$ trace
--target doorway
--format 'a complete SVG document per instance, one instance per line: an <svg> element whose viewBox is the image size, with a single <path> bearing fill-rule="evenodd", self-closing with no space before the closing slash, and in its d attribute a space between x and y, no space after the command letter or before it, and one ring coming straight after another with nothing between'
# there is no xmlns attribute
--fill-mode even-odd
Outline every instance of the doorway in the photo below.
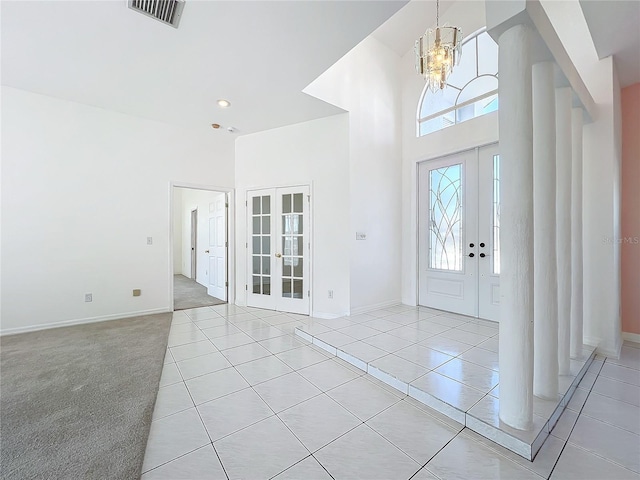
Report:
<svg viewBox="0 0 640 480"><path fill-rule="evenodd" d="M418 226L419 232L419 305L495 321L499 321L499 285L500 263L499 232L500 223L499 162L498 145L494 144L420 163L418 168L419 214Z"/></svg>
<svg viewBox="0 0 640 480"><path fill-rule="evenodd" d="M229 254L229 192L196 188L173 186L172 205L172 242L173 272L172 293L174 310L203 307L226 303L229 298L228 262Z"/></svg>
<svg viewBox="0 0 640 480"><path fill-rule="evenodd" d="M298 186L247 191L247 203L248 233L247 244L248 266L247 305L255 307L308 315L310 308L310 224L310 199L308 186Z"/></svg>

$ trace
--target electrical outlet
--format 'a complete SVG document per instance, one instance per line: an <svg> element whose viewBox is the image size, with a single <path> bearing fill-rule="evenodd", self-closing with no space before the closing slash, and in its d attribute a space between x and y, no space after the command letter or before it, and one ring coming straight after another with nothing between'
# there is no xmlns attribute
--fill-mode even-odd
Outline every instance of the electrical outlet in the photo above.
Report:
<svg viewBox="0 0 640 480"><path fill-rule="evenodd" d="M88 293L86 294L85 295L85 302L92 302L92 293Z"/></svg>
<svg viewBox="0 0 640 480"><path fill-rule="evenodd" d="M329 299L333 299L334 292L332 291L334 290L328 290L328 297Z"/></svg>

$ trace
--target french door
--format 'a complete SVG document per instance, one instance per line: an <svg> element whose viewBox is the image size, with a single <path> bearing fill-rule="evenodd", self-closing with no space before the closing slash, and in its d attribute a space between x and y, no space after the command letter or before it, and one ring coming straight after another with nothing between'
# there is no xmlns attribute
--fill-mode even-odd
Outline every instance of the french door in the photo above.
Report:
<svg viewBox="0 0 640 480"><path fill-rule="evenodd" d="M310 299L310 230L309 186L298 186L256 190L247 192L248 226L248 239L247 243L248 263L247 305L262 308L309 315Z"/></svg>
<svg viewBox="0 0 640 480"><path fill-rule="evenodd" d="M499 321L499 276L500 268L499 245L499 159L497 144L466 151L419 164L419 304L430 307L471 316Z"/></svg>

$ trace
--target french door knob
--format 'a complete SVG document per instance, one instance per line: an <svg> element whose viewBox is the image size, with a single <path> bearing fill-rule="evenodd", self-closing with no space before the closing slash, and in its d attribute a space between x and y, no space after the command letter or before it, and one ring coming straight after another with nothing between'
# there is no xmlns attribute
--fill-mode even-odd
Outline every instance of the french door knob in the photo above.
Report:
<svg viewBox="0 0 640 480"><path fill-rule="evenodd" d="M282 255L280 253L276 253L275 256L277 258L281 258Z"/></svg>
<svg viewBox="0 0 640 480"><path fill-rule="evenodd" d="M480 243L480 247L483 248L485 247L485 243L483 242L484 243Z"/></svg>
<svg viewBox="0 0 640 480"><path fill-rule="evenodd" d="M469 246L470 248L474 248L475 244L474 243L470 243Z"/></svg>
<svg viewBox="0 0 640 480"><path fill-rule="evenodd" d="M210 250L205 250L205 253L210 253Z"/></svg>
<svg viewBox="0 0 640 480"><path fill-rule="evenodd" d="M483 258L487 257L486 256L484 253L480 253L480 257Z"/></svg>
<svg viewBox="0 0 640 480"><path fill-rule="evenodd" d="M471 258L472 258L476 255L474 253L470 253L469 256Z"/></svg>

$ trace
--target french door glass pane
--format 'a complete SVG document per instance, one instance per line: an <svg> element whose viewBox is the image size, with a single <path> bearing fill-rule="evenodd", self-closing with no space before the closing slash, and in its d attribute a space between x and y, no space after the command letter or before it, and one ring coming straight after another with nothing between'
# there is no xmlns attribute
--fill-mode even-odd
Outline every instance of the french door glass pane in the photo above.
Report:
<svg viewBox="0 0 640 480"><path fill-rule="evenodd" d="M492 253L493 257L493 274L500 274L500 237L499 233L500 229L500 212L499 165L500 159L499 155L494 155L493 160L493 216L493 225L492 230L493 240L493 249Z"/></svg>
<svg viewBox="0 0 640 480"><path fill-rule="evenodd" d="M288 234L302 234L303 232L302 222L303 218L302 214L283 214L282 221L282 229L283 233Z"/></svg>
<svg viewBox="0 0 640 480"><path fill-rule="evenodd" d="M291 279L289 278L283 278L282 281L282 296L287 298L291 298L292 297L291 290Z"/></svg>
<svg viewBox="0 0 640 480"><path fill-rule="evenodd" d="M292 195L291 194L287 194L282 196L282 213L291 213L292 209L291 208L291 199Z"/></svg>
<svg viewBox="0 0 640 480"><path fill-rule="evenodd" d="M452 271L462 271L463 266L462 257L462 164L456 164L429 171L429 210L430 214L429 225L429 268Z"/></svg>

